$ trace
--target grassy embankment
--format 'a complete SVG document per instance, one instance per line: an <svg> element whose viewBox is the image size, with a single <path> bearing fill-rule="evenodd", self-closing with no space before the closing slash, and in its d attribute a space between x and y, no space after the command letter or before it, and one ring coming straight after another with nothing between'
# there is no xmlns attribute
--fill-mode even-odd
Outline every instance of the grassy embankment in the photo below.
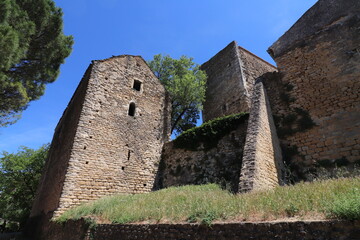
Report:
<svg viewBox="0 0 360 240"><path fill-rule="evenodd" d="M217 185L211 184L199 186L192 186L174 187L146 194L109 196L80 206L64 213L57 221L63 222L69 219L90 218L106 223L130 223L134 222L167 223L196 222L207 224L218 221L224 222L241 221L267 221L291 218L308 220L327 219L360 219L360 177L353 178L343 178L331 180L318 181L311 183L300 183L294 186L278 187L270 191L258 192L234 195L225 190L220 189Z"/></svg>

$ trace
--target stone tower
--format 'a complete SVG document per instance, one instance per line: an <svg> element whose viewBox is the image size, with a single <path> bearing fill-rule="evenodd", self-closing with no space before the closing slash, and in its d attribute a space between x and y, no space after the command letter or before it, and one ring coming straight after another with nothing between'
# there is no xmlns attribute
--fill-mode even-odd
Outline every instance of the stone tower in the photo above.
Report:
<svg viewBox="0 0 360 240"><path fill-rule="evenodd" d="M293 149L297 149L298 154L296 158L292 159L292 164L295 164L297 169L304 169L317 163L338 166L360 162L360 14L360 0L320 0L303 15L293 26L270 47L268 51L277 63L281 76L280 80L281 84L288 87L287 95L288 105L284 107L278 102L279 97L273 96L274 88L268 91L271 99L273 111L280 119L289 119L299 113L308 113L313 122L312 128L296 130L308 123L303 121L282 123L282 127L292 131L282 137L284 143Z"/></svg>
<svg viewBox="0 0 360 240"><path fill-rule="evenodd" d="M223 116L243 112L249 112L249 119L246 132L246 137L243 149L243 155L241 161L241 166L238 190L242 192L253 190L267 189L278 185L282 183L283 173L282 154L267 95L262 82L262 76L268 73L276 72L277 68L269 63L243 48L234 41L201 66L202 70L206 71L208 78L207 82L206 97L203 113L203 120L206 121Z"/></svg>
<svg viewBox="0 0 360 240"><path fill-rule="evenodd" d="M206 100L204 104L203 115L203 119L205 122L214 118L241 112L250 112L251 96L256 79L265 73L276 71L276 67L241 47L234 41L227 46L207 62L202 65L201 69L206 71L208 77L207 81Z"/></svg>
<svg viewBox="0 0 360 240"><path fill-rule="evenodd" d="M169 139L170 120L169 115L170 106L167 94L163 86L151 71L144 60L138 56L123 55L99 61L93 61L86 72L56 128L45 169L32 210L31 217L35 217L43 214L51 215L54 211L56 216L60 215L64 210L88 200L93 200L106 195L117 193L138 193L151 191L158 167L163 143Z"/></svg>

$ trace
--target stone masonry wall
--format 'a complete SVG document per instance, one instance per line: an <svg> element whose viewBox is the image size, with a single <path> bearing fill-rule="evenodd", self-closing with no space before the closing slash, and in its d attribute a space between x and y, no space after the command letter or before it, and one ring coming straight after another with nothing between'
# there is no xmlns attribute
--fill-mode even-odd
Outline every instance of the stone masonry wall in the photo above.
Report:
<svg viewBox="0 0 360 240"><path fill-rule="evenodd" d="M100 61L95 61L90 79L73 146L63 189L56 215L73 206L85 201L93 200L103 196L118 193L139 193L151 191L156 174L163 144L169 137L169 102L164 88L148 67L142 57L132 56L120 56ZM135 103L134 111L130 110Z"/></svg>
<svg viewBox="0 0 360 240"><path fill-rule="evenodd" d="M244 192L251 190L261 190L271 188L279 185L282 181L282 173L283 167L281 150L275 127L273 120L271 111L266 92L260 77L254 88L254 93L252 97L252 106L250 114L245 146L239 186L240 191Z"/></svg>
<svg viewBox="0 0 360 240"><path fill-rule="evenodd" d="M49 158L32 212L32 217L45 213L56 211L55 216L59 215L65 210L86 201L93 200L106 195L123 192L130 193L148 192L152 189L160 159L163 143L169 139L169 114L170 106L168 96L164 88L141 57L133 56L120 56L100 61L94 61L81 82L61 120L54 135Z"/></svg>
<svg viewBox="0 0 360 240"><path fill-rule="evenodd" d="M226 240L261 239L269 239L286 240L291 239L314 240L354 240L359 239L360 233L360 221L308 221L286 222L245 223L217 223L210 226L195 224L134 224L99 224L96 228L87 230L82 220L75 222L70 222L64 225L60 226L53 223L49 229L48 234L38 239L67 240L133 240L137 239L146 240L215 240L219 239ZM73 234L67 234L73 231Z"/></svg>
<svg viewBox="0 0 360 240"><path fill-rule="evenodd" d="M249 95L252 96L253 91L253 87L257 78L268 72L272 72L277 71L276 67L257 56L245 49L239 46L238 49L240 58L240 62L242 67L242 75L246 84Z"/></svg>
<svg viewBox="0 0 360 240"><path fill-rule="evenodd" d="M47 161L45 165L43 174L38 187L36 196L33 205L30 217L32 218L55 211L58 206L60 197L62 190L66 172L67 172L68 163L73 145L73 141L77 128L87 88L90 75L92 71L92 65L90 65L74 94L62 116L55 130Z"/></svg>
<svg viewBox="0 0 360 240"><path fill-rule="evenodd" d="M310 166L320 161L328 160L335 162L341 159L346 162L355 162L360 160L360 32L360 2L356 0L343 1L339 0L320 0L285 34L269 49L278 66L281 77L281 84L288 87L287 97L288 107L284 109L284 104L280 104L276 101L271 102L275 116L291 119L291 115L297 114L295 110L308 113L315 125L311 128L293 133L288 134L283 137L283 142L299 152L297 156L292 161L303 167ZM295 123L291 128L299 128ZM279 99L275 95L270 99ZM276 93L269 91L270 95Z"/></svg>
<svg viewBox="0 0 360 240"><path fill-rule="evenodd" d="M207 81L206 100L204 104L203 117L204 121L206 121L219 117L241 112L249 112L251 103L251 96L255 79L267 72L271 72L276 71L276 67L268 63L245 49L238 46L236 42L232 42L207 62L202 65L201 69L206 71L208 77Z"/></svg>
<svg viewBox="0 0 360 240"><path fill-rule="evenodd" d="M242 223L220 224L214 224L210 226L194 224L176 224L146 225L100 225L97 229L92 232L93 240L115 240L119 239L126 240L138 239L147 240L216 240L220 239L225 240L262 239L268 239L287 240L291 239L314 240L354 240L359 239L360 233L360 221L333 221L331 222L289 222L267 223Z"/></svg>
<svg viewBox="0 0 360 240"><path fill-rule="evenodd" d="M237 50L238 47L236 42L232 42L212 58L201 66L201 69L205 71L208 77L207 81L206 98L203 111L203 120L204 122L215 118L241 112L249 112L250 100L246 88L246 84L243 80L242 75L242 69L239 60L239 53Z"/></svg>
<svg viewBox="0 0 360 240"><path fill-rule="evenodd" d="M172 186L177 186L193 184L217 183L234 192L238 192L239 179L246 133L247 125L247 121L238 126L236 130L232 131L219 140L215 148L205 149L203 143L195 150L189 150L175 147L173 142L165 143L161 163L157 188L164 188Z"/></svg>

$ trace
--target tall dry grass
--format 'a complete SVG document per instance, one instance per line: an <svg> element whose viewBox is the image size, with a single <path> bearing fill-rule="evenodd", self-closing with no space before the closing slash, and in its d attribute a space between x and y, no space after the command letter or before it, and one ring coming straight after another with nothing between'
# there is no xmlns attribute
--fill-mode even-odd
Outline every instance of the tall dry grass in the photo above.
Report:
<svg viewBox="0 0 360 240"><path fill-rule="evenodd" d="M322 219L327 218L360 219L360 177L353 178L343 178L331 180L318 181L310 183L300 183L296 185L276 188L268 191L256 192L234 195L214 184L195 186L174 187L146 194L128 195L120 195L105 197L96 201L87 203L66 212L56 220L62 222L71 219L78 219L84 217L91 217L113 223L126 223L147 221L151 223L164 222L170 223L189 222L198 222L209 224L215 221L267 221L292 217L300 219Z"/></svg>

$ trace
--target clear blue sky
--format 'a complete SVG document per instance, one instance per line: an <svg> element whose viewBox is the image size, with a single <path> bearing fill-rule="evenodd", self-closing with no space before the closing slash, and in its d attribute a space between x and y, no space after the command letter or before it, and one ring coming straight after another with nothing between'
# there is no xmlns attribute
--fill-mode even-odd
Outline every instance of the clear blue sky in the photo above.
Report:
<svg viewBox="0 0 360 240"><path fill-rule="evenodd" d="M300 16L316 2L316 0L256 0L252 1L242 0L55 0L56 4L64 10L64 32L68 35L73 35L75 42L72 54L61 67L61 74L55 83L48 85L44 96L39 100L32 102L19 121L13 125L5 128L0 128L0 151L15 152L22 145L33 148L37 148L43 144L51 141L54 129L91 60L97 60L123 54L141 55L144 59L149 60L156 54L160 53L167 54L175 58L185 55L193 57L196 63L201 64L209 59L234 39L241 46L270 62L274 63L265 50L293 25Z"/></svg>

